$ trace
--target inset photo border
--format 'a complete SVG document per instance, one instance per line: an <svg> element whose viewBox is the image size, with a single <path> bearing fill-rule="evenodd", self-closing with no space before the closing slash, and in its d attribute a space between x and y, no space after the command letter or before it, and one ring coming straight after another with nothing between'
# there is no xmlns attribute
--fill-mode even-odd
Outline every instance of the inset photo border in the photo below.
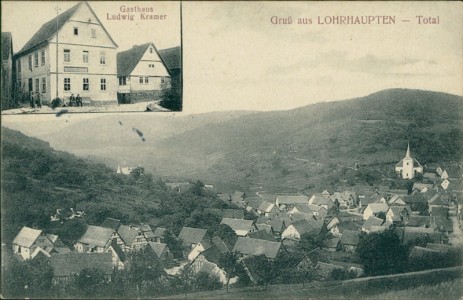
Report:
<svg viewBox="0 0 463 300"><path fill-rule="evenodd" d="M183 106L182 51L182 33L181 2L125 1L88 1L84 2L64 1L2 1L2 56L3 60L1 82L2 91L1 100L2 114L40 114L66 112L73 113L110 112L181 111Z"/></svg>

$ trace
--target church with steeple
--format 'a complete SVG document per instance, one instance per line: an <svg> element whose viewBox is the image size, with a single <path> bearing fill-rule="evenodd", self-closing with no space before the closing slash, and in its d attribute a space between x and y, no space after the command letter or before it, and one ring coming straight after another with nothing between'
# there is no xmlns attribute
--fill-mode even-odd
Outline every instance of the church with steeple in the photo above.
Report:
<svg viewBox="0 0 463 300"><path fill-rule="evenodd" d="M423 168L419 162L411 156L409 144L408 143L407 151L405 156L395 167L395 171L396 171L398 175L402 177L402 179L413 179L417 173L423 173Z"/></svg>

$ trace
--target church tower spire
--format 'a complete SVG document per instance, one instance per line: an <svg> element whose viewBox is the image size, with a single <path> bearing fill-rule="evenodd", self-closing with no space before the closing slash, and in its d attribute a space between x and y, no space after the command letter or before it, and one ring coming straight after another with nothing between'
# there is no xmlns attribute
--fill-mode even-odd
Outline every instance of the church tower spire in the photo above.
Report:
<svg viewBox="0 0 463 300"><path fill-rule="evenodd" d="M410 150L409 143L408 144L407 150L405 158L411 158L410 154Z"/></svg>

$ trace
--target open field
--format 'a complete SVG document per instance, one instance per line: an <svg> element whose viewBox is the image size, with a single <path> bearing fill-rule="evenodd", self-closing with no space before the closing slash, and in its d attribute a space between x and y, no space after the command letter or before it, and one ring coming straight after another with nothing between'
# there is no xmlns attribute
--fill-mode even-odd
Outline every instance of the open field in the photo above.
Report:
<svg viewBox="0 0 463 300"><path fill-rule="evenodd" d="M230 288L230 294L223 290L190 294L187 297L191 299L196 299L200 298L209 299L284 299L384 299L460 299L463 295L463 267L457 267L453 268L431 270L401 274L372 277L342 281L320 282L312 282L308 284L270 285L267 289L262 286L237 289ZM179 295L171 297L172 298L179 298Z"/></svg>

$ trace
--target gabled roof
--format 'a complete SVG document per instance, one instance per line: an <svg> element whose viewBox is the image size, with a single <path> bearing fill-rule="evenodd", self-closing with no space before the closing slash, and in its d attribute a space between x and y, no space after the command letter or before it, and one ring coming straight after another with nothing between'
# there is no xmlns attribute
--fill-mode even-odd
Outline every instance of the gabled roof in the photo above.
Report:
<svg viewBox="0 0 463 300"><path fill-rule="evenodd" d="M217 197L221 200L225 202L227 202L231 201L231 198L229 194L220 193L216 195L218 196Z"/></svg>
<svg viewBox="0 0 463 300"><path fill-rule="evenodd" d="M91 268L95 268L101 270L106 275L111 275L113 271L112 258L112 253L66 253L68 254L52 255L50 258L50 264L54 271L54 277L67 277L71 275L80 273L84 269Z"/></svg>
<svg viewBox="0 0 463 300"><path fill-rule="evenodd" d="M269 213L273 208L275 204L274 203L270 203L266 201L264 201L259 205L258 210L262 211L266 213Z"/></svg>
<svg viewBox="0 0 463 300"><path fill-rule="evenodd" d="M223 224L227 225L236 232L237 231L244 231L249 232L253 224L253 221L251 220L234 219L230 218L223 218L220 224Z"/></svg>
<svg viewBox="0 0 463 300"><path fill-rule="evenodd" d="M449 206L449 203L443 199L440 195L441 194L435 194L432 198L428 200L428 204L431 205L436 205Z"/></svg>
<svg viewBox="0 0 463 300"><path fill-rule="evenodd" d="M439 216L437 217L433 217L432 220L438 230L442 231L453 232L453 223L450 219Z"/></svg>
<svg viewBox="0 0 463 300"><path fill-rule="evenodd" d="M280 232L284 230L285 228L285 221L281 219L271 219L273 220L269 220L267 224L271 225L273 231L276 232Z"/></svg>
<svg viewBox="0 0 463 300"><path fill-rule="evenodd" d="M311 200L311 204L316 205L331 205L332 203L331 198L329 197L318 195L314 195L312 199Z"/></svg>
<svg viewBox="0 0 463 300"><path fill-rule="evenodd" d="M3 60L7 59L12 56L12 51L13 53L12 46L13 48L12 41L12 36L11 32L1 32L1 46L2 58Z"/></svg>
<svg viewBox="0 0 463 300"><path fill-rule="evenodd" d="M429 227L431 221L429 216L418 216L412 215L408 217L408 218L405 222L406 226L413 227Z"/></svg>
<svg viewBox="0 0 463 300"><path fill-rule="evenodd" d="M262 215L258 217L256 221L256 224L267 224L268 222L269 220L270 222L270 218L264 215Z"/></svg>
<svg viewBox="0 0 463 300"><path fill-rule="evenodd" d="M340 239L341 244L348 245L357 246L359 242L360 237L359 234L361 234L357 231L351 230L345 230L342 232L341 241Z"/></svg>
<svg viewBox="0 0 463 300"><path fill-rule="evenodd" d="M117 231L118 235L119 235L126 245L132 245L133 241L134 243L135 238L141 234L141 230L138 228L132 226L122 225L121 225Z"/></svg>
<svg viewBox="0 0 463 300"><path fill-rule="evenodd" d="M101 227L108 228L112 229L117 231L121 225L121 221L117 219L111 218L106 218L102 224L101 223Z"/></svg>
<svg viewBox="0 0 463 300"><path fill-rule="evenodd" d="M207 232L207 229L196 228L188 227L183 227L181 231L178 236L179 239L183 241L184 244L196 244L202 241Z"/></svg>
<svg viewBox="0 0 463 300"><path fill-rule="evenodd" d="M131 49L117 53L117 76L129 76L135 68L143 56L146 52L149 46L155 46L151 42L140 45L134 45Z"/></svg>
<svg viewBox="0 0 463 300"><path fill-rule="evenodd" d="M320 234L324 225L324 222L320 220L307 220L303 219L305 220L298 220L291 224L297 231L301 236L306 233L308 233L316 235Z"/></svg>
<svg viewBox="0 0 463 300"><path fill-rule="evenodd" d="M408 227L408 226L403 228L403 238L402 240L404 244L406 244L411 241L413 242L418 238L423 238L427 237L431 239L432 242L436 243L440 243L442 238L441 234L439 232L435 232L434 229L430 228L414 227Z"/></svg>
<svg viewBox="0 0 463 300"><path fill-rule="evenodd" d="M362 226L362 228L367 229L369 230L371 226L381 226L383 224L384 220L381 219L373 216L370 216L364 223Z"/></svg>
<svg viewBox="0 0 463 300"><path fill-rule="evenodd" d="M57 26L58 30L66 23L67 23L72 16L84 2L79 2L79 3L67 10L62 13L56 18L56 17L45 23L40 28L23 47L17 54L26 52L32 48L43 43L47 41L51 38L56 34ZM56 24L58 19L58 25Z"/></svg>
<svg viewBox="0 0 463 300"><path fill-rule="evenodd" d="M275 237L267 231L265 229L261 229L249 234L249 237L252 238L264 240L271 241L276 241Z"/></svg>
<svg viewBox="0 0 463 300"><path fill-rule="evenodd" d="M304 204L308 204L308 198L307 196L293 195L278 195L276 199L277 200L279 205L285 204L287 205Z"/></svg>
<svg viewBox="0 0 463 300"><path fill-rule="evenodd" d="M167 245L164 243L148 242L149 247L151 248L158 258L160 258L162 254L166 249Z"/></svg>
<svg viewBox="0 0 463 300"><path fill-rule="evenodd" d="M399 215L400 215L401 212L405 210L408 214L411 214L412 212L410 206L406 205L402 205L398 206L390 206L389 209L393 214L394 216Z"/></svg>
<svg viewBox="0 0 463 300"><path fill-rule="evenodd" d="M182 68L181 57L181 48L182 47L179 46L175 47L164 49L158 51L160 56L169 70L180 69Z"/></svg>
<svg viewBox="0 0 463 300"><path fill-rule="evenodd" d="M263 230L267 232L267 233L271 233L272 231L272 226L267 224L256 224L256 226L258 230L258 231Z"/></svg>
<svg viewBox="0 0 463 300"><path fill-rule="evenodd" d="M280 249L281 244L279 242L275 242L258 239L249 238L243 237L239 237L233 249L233 252L238 252L244 255L251 255L253 256L264 255L268 258L272 259L276 257Z"/></svg>
<svg viewBox="0 0 463 300"><path fill-rule="evenodd" d="M30 248L41 234L42 232L43 231L24 226L13 240L13 244L15 244L23 247Z"/></svg>
<svg viewBox="0 0 463 300"><path fill-rule="evenodd" d="M97 226L89 225L85 233L78 241L78 242L89 245L90 247L94 247L96 246L100 247L104 247L111 238L114 231L113 229L101 227Z"/></svg>
<svg viewBox="0 0 463 300"><path fill-rule="evenodd" d="M92 13L93 13L105 32L109 35L108 36L117 48L117 45L107 31L90 6L87 2L79 2L79 3L67 10L62 13L56 18L56 17L45 23L40 28L23 47L16 55L25 53L37 46L46 42L53 37L56 33L57 28L61 29L63 25L69 21L74 14L83 4L87 5ZM57 18L58 20L58 26L57 25Z"/></svg>
<svg viewBox="0 0 463 300"><path fill-rule="evenodd" d="M371 209L373 213L386 212L389 208L389 206L385 203L371 203L366 207Z"/></svg>

